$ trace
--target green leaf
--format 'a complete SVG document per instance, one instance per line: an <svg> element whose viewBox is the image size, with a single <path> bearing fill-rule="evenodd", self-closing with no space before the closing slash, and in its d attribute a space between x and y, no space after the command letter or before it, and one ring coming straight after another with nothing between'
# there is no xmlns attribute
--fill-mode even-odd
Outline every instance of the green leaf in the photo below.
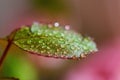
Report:
<svg viewBox="0 0 120 80"><path fill-rule="evenodd" d="M13 50L9 52L9 54L7 55L7 57L3 65L1 71L0 71L0 80L2 80L1 77L4 77L4 79L3 80L5 79L5 80L9 80L10 79L10 80L14 80L12 78L11 79L9 78L9 79L5 79L6 77L15 77L15 78L18 78L18 79L15 79L15 80L18 80L19 79L19 80L38 80L38 72L37 72L37 69L34 67L34 65L31 63L25 54L21 54L18 49L15 48L13 48L13 46L11 47ZM10 50L11 50L11 49Z"/></svg>
<svg viewBox="0 0 120 80"><path fill-rule="evenodd" d="M5 78L0 78L0 80L20 80L16 78L11 78L3 77Z"/></svg>
<svg viewBox="0 0 120 80"><path fill-rule="evenodd" d="M13 41L14 43L15 44L22 49L29 52L44 56L54 57L61 58L75 59L79 59L92 52L98 51L97 50L96 45L93 40L89 37L83 37L82 35L75 32L71 30L67 30L69 29L67 25L65 28L64 28L58 25L60 24L56 23L54 25L50 25L35 23L30 27L26 26L22 26L21 28L17 30Z"/></svg>

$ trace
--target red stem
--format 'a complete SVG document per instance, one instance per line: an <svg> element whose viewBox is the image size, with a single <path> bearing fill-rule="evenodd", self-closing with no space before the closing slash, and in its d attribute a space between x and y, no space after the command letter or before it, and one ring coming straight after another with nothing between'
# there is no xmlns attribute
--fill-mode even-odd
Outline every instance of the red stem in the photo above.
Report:
<svg viewBox="0 0 120 80"><path fill-rule="evenodd" d="M2 65L4 60L5 60L5 56L6 57L10 47L11 47L15 33L17 32L15 31L14 31L7 37L8 43L0 59L0 69Z"/></svg>
<svg viewBox="0 0 120 80"><path fill-rule="evenodd" d="M8 43L0 59L0 67L1 67L4 60L7 55L9 49L12 43L12 42L13 41L8 39Z"/></svg>

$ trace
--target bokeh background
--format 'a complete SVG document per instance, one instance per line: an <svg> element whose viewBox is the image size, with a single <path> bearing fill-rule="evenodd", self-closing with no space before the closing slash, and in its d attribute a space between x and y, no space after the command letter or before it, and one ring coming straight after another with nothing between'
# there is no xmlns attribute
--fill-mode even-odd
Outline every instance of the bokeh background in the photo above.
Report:
<svg viewBox="0 0 120 80"><path fill-rule="evenodd" d="M75 61L56 59L46 58L34 55L28 54L24 54L26 53L13 46L9 52L9 55L7 56L2 68L2 72L1 70L0 75L2 77L16 77L21 79L22 80L120 80L120 49L119 51L120 45L120 36L119 38L120 30L120 1L118 0L0 0L0 37L3 38L9 34L10 32L19 27L23 25L30 25L34 22L46 23L50 23L52 24L55 22L59 22L61 26L62 25L69 24L73 30L74 30L79 33L93 37L98 46L99 50L98 52L89 56L85 59L79 61ZM0 49L0 54L2 54L6 44L6 42L1 42Z"/></svg>

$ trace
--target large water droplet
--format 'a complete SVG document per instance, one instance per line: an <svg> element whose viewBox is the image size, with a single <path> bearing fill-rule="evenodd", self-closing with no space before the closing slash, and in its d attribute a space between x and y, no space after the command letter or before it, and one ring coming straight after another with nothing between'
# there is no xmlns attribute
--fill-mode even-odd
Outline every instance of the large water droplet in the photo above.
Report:
<svg viewBox="0 0 120 80"><path fill-rule="evenodd" d="M36 22L32 24L34 25L31 26L31 32L36 33L40 30L40 24Z"/></svg>
<svg viewBox="0 0 120 80"><path fill-rule="evenodd" d="M57 22L55 22L54 25L55 27L59 27L59 23Z"/></svg>

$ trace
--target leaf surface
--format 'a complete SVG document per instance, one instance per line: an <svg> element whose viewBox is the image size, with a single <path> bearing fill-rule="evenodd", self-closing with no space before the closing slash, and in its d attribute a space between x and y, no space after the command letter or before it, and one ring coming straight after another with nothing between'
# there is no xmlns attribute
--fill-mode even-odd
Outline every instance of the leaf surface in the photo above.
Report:
<svg viewBox="0 0 120 80"><path fill-rule="evenodd" d="M19 47L26 51L40 55L45 56L55 57L62 58L78 59L84 57L85 57L85 55L89 54L89 53L97 51L96 45L93 40L89 37L83 37L82 35L75 32L71 30L64 29L63 27L56 25L48 25L44 24L34 23L33 25L29 27L27 26L23 26L19 29L16 32L13 42Z"/></svg>

